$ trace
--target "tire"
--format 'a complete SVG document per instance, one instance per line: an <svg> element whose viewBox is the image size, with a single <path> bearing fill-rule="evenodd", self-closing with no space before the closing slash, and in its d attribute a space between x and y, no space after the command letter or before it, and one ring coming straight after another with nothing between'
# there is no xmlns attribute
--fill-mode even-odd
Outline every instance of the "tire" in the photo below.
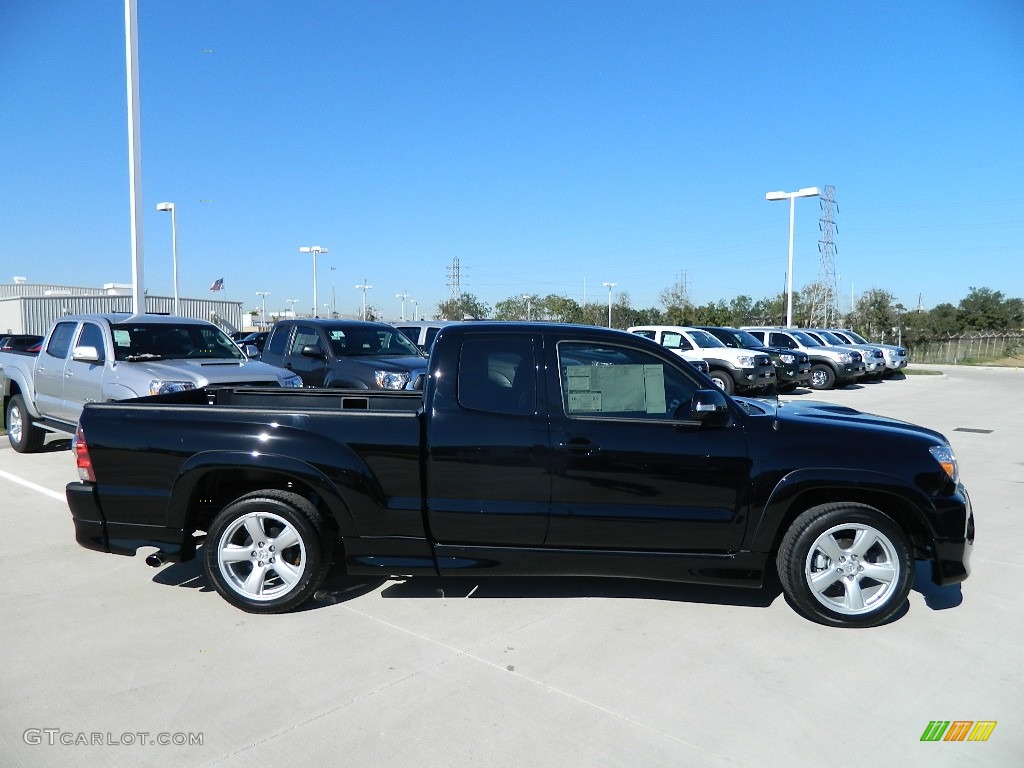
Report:
<svg viewBox="0 0 1024 768"><path fill-rule="evenodd" d="M231 503L218 514L208 530L204 550L204 570L211 584L227 602L249 613L273 614L292 610L311 597L321 584L331 565L332 543L320 514L312 504L301 496L284 491L266 490L246 495Z"/></svg>
<svg viewBox="0 0 1024 768"><path fill-rule="evenodd" d="M728 394L733 394L735 390L733 379L728 373L718 370L712 370L708 375L719 389Z"/></svg>
<svg viewBox="0 0 1024 768"><path fill-rule="evenodd" d="M826 364L819 363L812 366L811 371L811 375L807 385L812 389L817 390L828 390L834 388L836 383L836 375L832 368Z"/></svg>
<svg viewBox="0 0 1024 768"><path fill-rule="evenodd" d="M777 557L778 571L783 590L790 601L801 613L821 624L843 627L870 627L888 622L904 608L912 585L913 565L906 535L891 519L876 509L862 504L843 503L821 505L807 510L796 519L784 536Z"/></svg>
<svg viewBox="0 0 1024 768"><path fill-rule="evenodd" d="M33 453L41 450L45 441L46 434L43 430L35 427L35 421L26 408L22 395L14 395L9 401L5 417L5 424L8 437L11 447L18 453Z"/></svg>

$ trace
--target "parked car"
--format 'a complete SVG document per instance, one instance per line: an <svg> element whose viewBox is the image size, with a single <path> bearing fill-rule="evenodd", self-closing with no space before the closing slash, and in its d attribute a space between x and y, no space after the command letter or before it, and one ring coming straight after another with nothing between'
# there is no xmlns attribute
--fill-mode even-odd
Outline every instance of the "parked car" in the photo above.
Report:
<svg viewBox="0 0 1024 768"><path fill-rule="evenodd" d="M944 586L967 579L975 532L972 507L947 439L933 430L824 403L731 398L665 348L633 333L566 324L473 322L445 328L434 343L424 392L231 388L187 391L129 403L92 403L83 413L75 451L80 479L66 487L77 543L89 549L128 556L149 545L148 565L201 557L207 581L231 605L251 613L281 613L315 596L333 562L355 577L613 576L758 588L777 575L789 602L810 619L831 626L866 627L884 623L904 612L918 560L929 563L932 582Z"/></svg>
<svg viewBox="0 0 1024 768"><path fill-rule="evenodd" d="M38 348L44 337L39 335L27 334L16 334L0 337L0 351L22 351L27 352L38 351Z"/></svg>
<svg viewBox="0 0 1024 768"><path fill-rule="evenodd" d="M766 353L753 352L729 347L707 331L687 326L668 326L653 325L630 327L627 331L650 338L682 355L688 353L701 357L709 366L709 376L719 388L728 393L761 392L775 385L775 372L770 356Z"/></svg>
<svg viewBox="0 0 1024 768"><path fill-rule="evenodd" d="M828 329L836 336L851 344L869 344L882 349L886 364L885 378L889 378L895 373L907 367L909 362L907 349L902 346L867 341L864 337L849 329Z"/></svg>
<svg viewBox="0 0 1024 768"><path fill-rule="evenodd" d="M809 355L798 350L780 347L768 347L748 332L733 327L695 326L715 336L727 346L739 349L746 349L767 354L771 357L775 370L777 391L783 393L793 392L798 386L809 385L811 367Z"/></svg>
<svg viewBox="0 0 1024 768"><path fill-rule="evenodd" d="M807 354L811 363L811 374L809 385L812 389L825 390L845 386L855 382L866 370L861 353L848 348L836 348L823 345L809 335L798 329L790 328L760 326L760 327L743 327L766 346L798 350Z"/></svg>
<svg viewBox="0 0 1024 768"><path fill-rule="evenodd" d="M61 316L49 330L38 355L12 351L0 351L4 411L10 445L18 452L33 452L42 448L47 431L72 436L85 403L111 401L202 387L215 383L297 387L302 381L294 375L246 358L235 344L216 325L202 320L162 315L92 314Z"/></svg>
<svg viewBox="0 0 1024 768"><path fill-rule="evenodd" d="M280 320L273 327L261 357L263 362L289 370L300 376L306 386L363 389L412 389L419 385L418 378L426 372L427 357L406 335L391 325L379 322L303 318Z"/></svg>
<svg viewBox="0 0 1024 768"><path fill-rule="evenodd" d="M885 357L882 349L874 345L864 344L850 344L828 330L813 328L808 328L803 330L817 340L823 345L838 348L850 347L859 351L865 364L865 373L859 379L866 381L879 381L883 379L886 368Z"/></svg>
<svg viewBox="0 0 1024 768"><path fill-rule="evenodd" d="M264 331L260 332L254 332L247 334L236 340L237 345L244 350L250 345L256 348L257 353L254 357L258 357L263 351L265 347L266 341L269 335L269 331Z"/></svg>
<svg viewBox="0 0 1024 768"><path fill-rule="evenodd" d="M443 328L454 323L456 321L436 320L427 320L425 321L397 321L391 324L401 331L424 352L428 353L438 332Z"/></svg>

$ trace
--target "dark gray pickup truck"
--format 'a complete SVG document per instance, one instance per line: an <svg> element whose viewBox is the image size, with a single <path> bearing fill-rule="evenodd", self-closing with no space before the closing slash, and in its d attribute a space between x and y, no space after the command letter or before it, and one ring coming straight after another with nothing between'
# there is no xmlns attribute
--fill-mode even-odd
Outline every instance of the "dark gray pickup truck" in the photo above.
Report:
<svg viewBox="0 0 1024 768"><path fill-rule="evenodd" d="M389 390L412 389L422 385L418 378L426 373L427 357L405 334L385 323L321 319L281 320L274 325L260 358L262 362L286 369L300 376L305 386Z"/></svg>
<svg viewBox="0 0 1024 768"><path fill-rule="evenodd" d="M893 619L907 602L916 559L930 562L933 581L944 586L967 578L974 535L974 518L949 442L933 430L824 403L781 403L730 397L674 353L635 334L582 326L482 322L451 325L437 335L423 392L310 389L207 388L118 403L89 404L82 414L75 450L81 480L66 487L78 542L87 548L129 556L148 544L150 565L202 556L207 579L228 602L248 612L269 613L290 610L314 595L332 562L356 576L467 575L615 576L760 588L774 571L793 606L816 621L837 626L870 626Z"/></svg>

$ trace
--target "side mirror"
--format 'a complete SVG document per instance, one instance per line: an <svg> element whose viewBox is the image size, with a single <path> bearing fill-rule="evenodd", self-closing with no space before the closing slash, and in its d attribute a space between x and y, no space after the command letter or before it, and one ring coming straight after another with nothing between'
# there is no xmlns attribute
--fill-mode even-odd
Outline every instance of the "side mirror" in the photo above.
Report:
<svg viewBox="0 0 1024 768"><path fill-rule="evenodd" d="M301 350L301 356L306 357L320 359L325 359L325 355L318 345L304 345Z"/></svg>
<svg viewBox="0 0 1024 768"><path fill-rule="evenodd" d="M97 348L93 346L78 346L73 349L72 360L80 362L99 363L103 360Z"/></svg>
<svg viewBox="0 0 1024 768"><path fill-rule="evenodd" d="M246 357L250 359L258 359L260 355L258 347L254 344L246 344L241 348Z"/></svg>
<svg viewBox="0 0 1024 768"><path fill-rule="evenodd" d="M718 390L697 390L694 394L690 404L690 412L691 418L708 426L720 426L726 424L729 418L729 409L725 394Z"/></svg>

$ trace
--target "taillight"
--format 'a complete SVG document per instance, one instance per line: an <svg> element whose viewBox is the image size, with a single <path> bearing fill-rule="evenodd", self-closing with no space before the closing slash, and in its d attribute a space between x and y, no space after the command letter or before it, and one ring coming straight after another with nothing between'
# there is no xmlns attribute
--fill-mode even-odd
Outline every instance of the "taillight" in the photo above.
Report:
<svg viewBox="0 0 1024 768"><path fill-rule="evenodd" d="M74 441L74 449L79 476L82 481L91 482L96 482L96 478L94 472L92 462L82 427L79 424Z"/></svg>

